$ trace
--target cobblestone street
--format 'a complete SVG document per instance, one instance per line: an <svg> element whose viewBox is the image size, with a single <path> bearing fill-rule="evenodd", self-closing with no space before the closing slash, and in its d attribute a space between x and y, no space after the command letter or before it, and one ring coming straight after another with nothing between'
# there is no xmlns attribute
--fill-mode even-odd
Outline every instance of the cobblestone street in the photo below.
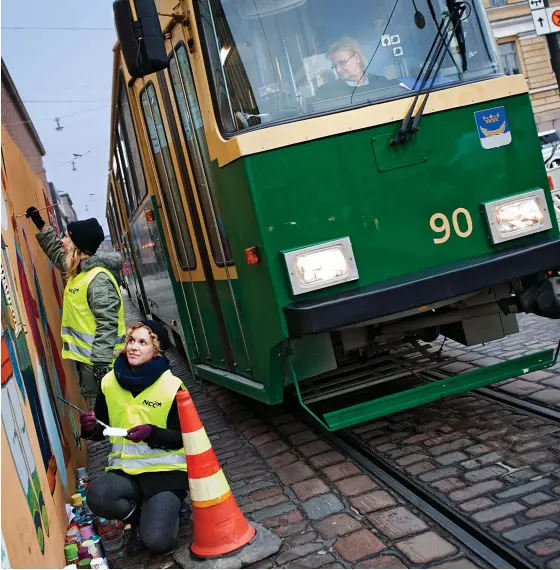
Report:
<svg viewBox="0 0 560 570"><path fill-rule="evenodd" d="M173 351L169 354L174 372L186 382L242 512L284 539L280 553L253 566L257 568L484 568L482 561L448 532L328 443L310 424L277 407L268 409L265 416L260 408L223 388L189 379L186 362ZM354 428L352 433L378 454L445 499L476 522L532 559L536 566L552 568L560 567L560 541L557 536L560 523L560 427L469 394L432 404ZM467 349L448 341L445 354L458 357L461 364L486 365L483 359L508 358L553 346L558 341L560 323L532 317L521 317L520 324L527 331L493 344ZM516 394L517 387L531 386L522 394L538 395L557 406L560 402L560 372L558 368L502 383L500 389ZM172 552L156 556L146 552L130 557L123 550L109 556L112 568L176 568ZM109 447L104 443L90 445L90 471L94 476L102 472ZM189 533L189 522L186 518L180 528L178 547ZM136 309L126 300L127 322L138 317Z"/></svg>

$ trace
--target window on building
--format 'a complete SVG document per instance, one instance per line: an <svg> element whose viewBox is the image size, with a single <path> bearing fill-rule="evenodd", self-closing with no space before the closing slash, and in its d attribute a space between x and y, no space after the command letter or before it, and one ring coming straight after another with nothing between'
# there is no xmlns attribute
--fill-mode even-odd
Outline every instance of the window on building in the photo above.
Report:
<svg viewBox="0 0 560 570"><path fill-rule="evenodd" d="M499 49L501 57L502 64L504 71L507 75L520 74L521 70L515 42L512 41L499 44Z"/></svg>
<svg viewBox="0 0 560 570"><path fill-rule="evenodd" d="M498 7L507 5L507 0L489 0L490 7Z"/></svg>
<svg viewBox="0 0 560 570"><path fill-rule="evenodd" d="M142 93L141 98L143 113L149 136L163 199L170 227L171 236L174 241L176 253L180 264L183 269L193 269L196 264L192 243L185 212L177 179L175 172L159 105L153 84L149 84Z"/></svg>

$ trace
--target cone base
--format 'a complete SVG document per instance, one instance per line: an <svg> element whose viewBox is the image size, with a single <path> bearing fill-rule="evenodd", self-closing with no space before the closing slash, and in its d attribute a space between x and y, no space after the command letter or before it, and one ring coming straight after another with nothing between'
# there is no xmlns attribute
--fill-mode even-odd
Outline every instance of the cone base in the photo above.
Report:
<svg viewBox="0 0 560 570"><path fill-rule="evenodd" d="M202 559L192 553L190 546L190 540L192 540L192 534L185 537L187 544L177 550L174 554L174 560L180 568L204 570L217 569L237 569L246 567L251 565L277 553L280 549L282 543L281 539L270 531L255 523L251 522L250 525L256 532L255 537L246 545L231 553L226 555Z"/></svg>
<svg viewBox="0 0 560 570"><path fill-rule="evenodd" d="M225 502L208 508L193 507L194 540L190 550L195 555L202 558L214 557L230 553L241 548L251 541L255 535L255 529L249 525L243 514L240 510L234 498L230 496Z"/></svg>

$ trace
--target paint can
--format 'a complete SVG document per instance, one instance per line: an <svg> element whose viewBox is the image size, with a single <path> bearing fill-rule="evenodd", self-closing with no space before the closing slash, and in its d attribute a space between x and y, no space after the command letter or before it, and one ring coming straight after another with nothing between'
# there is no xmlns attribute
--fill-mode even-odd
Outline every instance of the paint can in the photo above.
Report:
<svg viewBox="0 0 560 570"><path fill-rule="evenodd" d="M73 563L77 563L78 559L78 548L77 544L69 544L64 547L64 551L67 562L71 564Z"/></svg>
<svg viewBox="0 0 560 570"><path fill-rule="evenodd" d="M77 468L77 477L78 479L82 479L88 476L88 471L87 467L79 467L81 468Z"/></svg>
<svg viewBox="0 0 560 570"><path fill-rule="evenodd" d="M97 558L92 560L90 565L92 570L108 570L108 568L105 562L102 558Z"/></svg>
<svg viewBox="0 0 560 570"><path fill-rule="evenodd" d="M71 496L71 505L74 507L81 507L83 504L82 495L79 493L77 493Z"/></svg>
<svg viewBox="0 0 560 570"><path fill-rule="evenodd" d="M94 533L93 528L90 523L87 525L82 527L80 531L81 536L83 541L90 539L94 536Z"/></svg>
<svg viewBox="0 0 560 570"><path fill-rule="evenodd" d="M92 559L88 558L84 559L79 560L77 567L80 569L87 569L91 568L91 563Z"/></svg>
<svg viewBox="0 0 560 570"><path fill-rule="evenodd" d="M88 553L87 557L91 558L95 558L99 557L98 551L97 547L94 542L92 538L87 540L83 541L81 547L86 548Z"/></svg>

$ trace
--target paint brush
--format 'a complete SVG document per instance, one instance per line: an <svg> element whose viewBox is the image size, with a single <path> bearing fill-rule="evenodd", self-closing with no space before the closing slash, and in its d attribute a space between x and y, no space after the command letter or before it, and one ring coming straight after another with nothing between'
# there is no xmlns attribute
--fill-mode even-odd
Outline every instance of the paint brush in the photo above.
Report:
<svg viewBox="0 0 560 570"><path fill-rule="evenodd" d="M88 413L70 402L64 399L59 396L57 396L57 398L68 405L76 410L81 413ZM96 418L95 417L95 421L101 425L106 428L110 428L111 427Z"/></svg>
<svg viewBox="0 0 560 570"><path fill-rule="evenodd" d="M59 203L54 203L56 204L49 205L42 208L36 208L36 211L40 211L45 210L51 208L53 208L57 206L61 206L61 204ZM15 218L18 218L23 217L27 215L27 213L23 213L23 214L16 215Z"/></svg>

